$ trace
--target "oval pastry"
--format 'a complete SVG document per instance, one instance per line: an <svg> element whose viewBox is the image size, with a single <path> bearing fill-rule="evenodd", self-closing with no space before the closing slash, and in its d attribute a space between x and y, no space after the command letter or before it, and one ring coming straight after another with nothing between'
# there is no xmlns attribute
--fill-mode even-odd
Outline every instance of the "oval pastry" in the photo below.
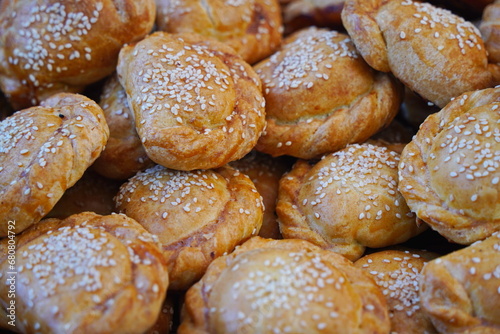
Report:
<svg viewBox="0 0 500 334"><path fill-rule="evenodd" d="M187 289L202 276L208 266L215 258L233 250L236 245L257 234L261 226L263 217L263 206L261 198L250 179L245 175L228 166L213 170L179 171L171 170L159 165L139 173L122 186L116 198L117 210L135 219L150 232L158 236L162 246L162 250L168 264L170 283L170 289L177 290Z"/></svg>
<svg viewBox="0 0 500 334"><path fill-rule="evenodd" d="M174 33L195 33L219 40L233 48L247 63L252 64L270 55L281 43L283 27L278 0L191 0L185 1L157 0L157 23L159 30Z"/></svg>
<svg viewBox="0 0 500 334"><path fill-rule="evenodd" d="M59 93L42 102L40 106L18 111L0 123L0 222L0 238L7 235L7 220L16 220L16 234L41 220L54 206L68 188L75 184L104 148L109 135L109 131L101 108L93 101L81 95L68 93Z"/></svg>
<svg viewBox="0 0 500 334"><path fill-rule="evenodd" d="M23 333L113 333L124 332L141 334L154 324L160 312L168 284L168 274L158 241L135 221L123 215L101 216L87 211L62 220L56 219L47 219L30 228L16 238L16 258L15 262L16 280L16 329ZM0 243L0 276L4 282L8 278L3 274L11 271L8 259L9 239L3 239ZM6 307L9 303L8 294L9 285L4 283L0 285L0 297L2 305L0 309L0 327L12 329L6 322Z"/></svg>
<svg viewBox="0 0 500 334"><path fill-rule="evenodd" d="M254 237L235 250L232 254L216 259L210 266L203 278L186 293L184 310L178 334L196 333L200 334L217 333L233 334L246 333L306 333L310 334L323 333L389 333L390 325L386 303L381 291L370 277L342 256L322 249L308 242L301 240L274 240Z"/></svg>
<svg viewBox="0 0 500 334"><path fill-rule="evenodd" d="M487 66L487 53L479 30L471 23L445 9L439 8L427 3L409 0L376 0L367 2L363 0L346 0L342 14L342 21L358 50L369 65L380 71L391 72L408 87L426 99L441 107L445 106L451 99L467 91L486 88L494 84Z"/></svg>
<svg viewBox="0 0 500 334"><path fill-rule="evenodd" d="M205 169L216 168L246 155L255 145L265 125L265 103L261 90L260 80L251 67L229 47L220 42L199 35L191 34L174 35L162 32L156 32L134 46L128 46L121 49L118 70L119 79L126 91L129 103L135 115L136 128L148 155L155 162L169 168L183 170Z"/></svg>
<svg viewBox="0 0 500 334"><path fill-rule="evenodd" d="M463 94L455 99L440 111L429 116L421 126L415 137L403 150L399 167L399 189L412 211L416 213L417 217L428 223L431 227L449 240L462 244L469 244L487 237L500 228L500 88L493 88Z"/></svg>
<svg viewBox="0 0 500 334"><path fill-rule="evenodd" d="M340 151L325 156L318 162L297 161L290 172L281 178L278 199L276 208L283 237L304 239L324 248L341 254L354 261L362 256L366 247L378 248L401 243L423 231L427 226L418 227L415 217L410 211L402 196L397 190L397 169L400 154L385 147L368 144L353 144Z"/></svg>
<svg viewBox="0 0 500 334"><path fill-rule="evenodd" d="M254 67L262 80L266 102L266 115L267 127L257 144L256 149L273 156L289 155L304 159L309 159L341 149L350 143L362 142L381 129L389 124L396 114L402 97L401 85L387 74L374 72L361 58L347 35L323 29L310 28L298 32L287 38L280 50Z"/></svg>
<svg viewBox="0 0 500 334"><path fill-rule="evenodd" d="M0 87L8 97L14 108L19 109L36 105L42 100L58 92L81 92L85 86L94 83L112 73L115 69L120 49L124 44L142 39L153 27L155 16L155 0L122 0L118 1L108 0L71 1L39 0L5 0L0 3Z"/></svg>
<svg viewBox="0 0 500 334"><path fill-rule="evenodd" d="M500 269L500 234L497 233L482 241L429 262L422 270L422 277L420 281L420 297L423 310L429 317L440 333L500 333L500 327Z"/></svg>

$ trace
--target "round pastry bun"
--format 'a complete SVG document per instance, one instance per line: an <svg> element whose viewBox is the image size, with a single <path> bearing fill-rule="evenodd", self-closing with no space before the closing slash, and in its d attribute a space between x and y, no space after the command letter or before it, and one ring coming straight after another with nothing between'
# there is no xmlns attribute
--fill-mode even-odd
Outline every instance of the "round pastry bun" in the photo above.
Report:
<svg viewBox="0 0 500 334"><path fill-rule="evenodd" d="M295 333L389 333L390 325L386 303L381 291L367 273L357 268L348 260L333 252L324 250L304 240L276 240L254 237L235 250L232 254L216 259L210 266L203 278L187 291L179 334L192 333Z"/></svg>
<svg viewBox="0 0 500 334"><path fill-rule="evenodd" d="M368 2L361 0L346 0L342 15L343 24L361 54L368 64L379 71L390 72L410 89L440 107L444 107L451 99L467 91L486 88L493 85L493 79L488 67L487 52L479 31L473 24L447 10L425 3L409 0L376 0Z"/></svg>
<svg viewBox="0 0 500 334"><path fill-rule="evenodd" d="M133 177L122 186L116 198L116 204L119 211L136 220L148 231L157 235L162 245L162 250L168 266L171 290L186 290L201 277L210 263L216 258L233 250L235 246L258 233L262 223L263 215L262 199L251 180L247 176L228 166L213 170L179 171L173 170L157 165Z"/></svg>
<svg viewBox="0 0 500 334"><path fill-rule="evenodd" d="M297 161L290 172L284 175L280 182L278 200L276 208L283 237L304 239L324 248L341 254L353 261L362 256L366 247L379 248L401 243L423 231L427 227L424 225L418 226L415 218L397 189L399 154L385 147L369 144L352 144L344 149L325 156L318 162L301 160Z"/></svg>
<svg viewBox="0 0 500 334"><path fill-rule="evenodd" d="M15 261L16 329L23 333L104 333L123 332L124 328L129 333L142 333L154 324L161 309L168 284L168 274L158 241L135 221L123 215L101 216L87 211L62 220L56 219L48 219L41 222L17 236L15 246L16 257ZM7 273L12 271L8 259L10 237L0 241L0 272L3 280L8 279ZM0 298L3 305L9 305L9 284L0 284ZM9 328L7 324L6 310L3 306L0 310L1 316L0 327Z"/></svg>
<svg viewBox="0 0 500 334"><path fill-rule="evenodd" d="M361 58L347 35L333 31L312 27L294 33L285 40L280 50L254 67L262 80L266 102L266 113L267 127L257 143L256 149L273 156L288 155L304 159L316 158L324 154L341 149L350 143L362 142L389 124L396 114L402 98L402 90L398 82L386 74L373 71Z"/></svg>
<svg viewBox="0 0 500 334"><path fill-rule="evenodd" d="M462 244L470 244L475 241L483 239L500 230L500 131L499 127L500 117L500 87L465 93L458 97L437 113L430 115L421 126L415 137L405 148L401 156L399 167L399 190L406 200L408 205L418 218L428 223L431 227L449 240Z"/></svg>
<svg viewBox="0 0 500 334"><path fill-rule="evenodd" d="M247 63L252 64L272 54L281 43L283 30L282 21L278 0L201 0L181 1L157 0L157 25L159 30L174 33L196 33L219 40L234 49Z"/></svg>
<svg viewBox="0 0 500 334"><path fill-rule="evenodd" d="M427 263L421 273L422 277L420 281L420 298L422 307L440 333L498 333L500 329L500 278L500 236L498 232L483 241L477 242L470 246L441 257Z"/></svg>
<svg viewBox="0 0 500 334"><path fill-rule="evenodd" d="M129 104L134 113L137 132L150 159L168 168L183 170L208 169L222 166L227 163L243 157L254 147L265 125L265 103L261 90L260 80L251 67L229 47L220 42L195 34L170 34L162 32L156 32L135 45L125 46L121 51L117 70L119 79L127 94Z"/></svg>
<svg viewBox="0 0 500 334"><path fill-rule="evenodd" d="M142 39L153 27L156 10L154 0L144 0L139 2L132 0L113 1L109 0L68 1L40 0L25 0L19 1L8 0L0 2L0 86L16 110L36 105L41 101L58 92L81 92L85 86L98 81L115 71L119 50L125 43L129 43Z"/></svg>
<svg viewBox="0 0 500 334"><path fill-rule="evenodd" d="M103 150L109 135L109 131L101 108L93 101L81 95L68 93L59 93L43 101L40 106L28 108L17 112L0 123L0 145L2 152L0 156L0 237L7 236L7 220L16 221L15 232L19 233L31 225L41 220L54 206L68 188L74 185Z"/></svg>

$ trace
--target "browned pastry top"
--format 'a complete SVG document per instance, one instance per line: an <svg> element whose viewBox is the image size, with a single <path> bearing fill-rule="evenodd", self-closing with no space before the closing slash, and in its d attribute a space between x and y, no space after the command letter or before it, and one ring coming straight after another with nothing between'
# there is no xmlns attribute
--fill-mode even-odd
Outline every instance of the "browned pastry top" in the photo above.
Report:
<svg viewBox="0 0 500 334"><path fill-rule="evenodd" d="M277 207L281 231L285 238L297 238L307 240L323 248L335 251L354 261L363 255L365 247L383 247L403 242L424 230L425 226L418 227L415 216L411 213L402 196L397 190L397 166L399 162L399 154L384 147L367 144L353 144L340 151L324 156L318 163L298 160L291 171L281 179Z"/></svg>
<svg viewBox="0 0 500 334"><path fill-rule="evenodd" d="M367 274L353 266L352 262L333 252L323 250L306 241L289 239L275 240L254 237L235 250L232 254L217 259L212 263L204 277L189 290L186 295L183 318L178 333L182 334L189 333L270 333L388 333L390 326L386 303L381 291Z"/></svg>
<svg viewBox="0 0 500 334"><path fill-rule="evenodd" d="M109 135L109 131L101 108L93 101L83 96L69 93L59 93L44 101L39 106L19 111L0 123L0 215L1 219L0 236L7 236L7 220L15 220L17 233L38 221L49 212L66 190L76 182L102 151Z"/></svg>
<svg viewBox="0 0 500 334"><path fill-rule="evenodd" d="M401 100L401 91L398 83L386 74L373 71L359 55L348 35L328 30L311 27L292 34L284 42L280 50L254 67L262 80L266 102L266 114L267 126L255 149L274 156L289 155L304 159L310 159L341 149L350 143L362 142L391 122L396 114Z"/></svg>
<svg viewBox="0 0 500 334"><path fill-rule="evenodd" d="M264 100L261 91L260 80L251 67L229 47L220 42L195 34L185 34L179 35L157 32L133 46L128 46L121 49L118 70L119 79L126 91L129 103L135 115L136 128L148 155L152 160L169 168L186 170L215 168L242 157L253 148L265 125Z"/></svg>
<svg viewBox="0 0 500 334"><path fill-rule="evenodd" d="M399 189L414 213L442 235L456 243L467 244L483 239L500 229L500 88L493 88L463 94L455 99L439 112L429 116L421 126L415 137L403 150L399 167Z"/></svg>
<svg viewBox="0 0 500 334"><path fill-rule="evenodd" d="M471 23L445 9L438 8L430 4L409 0L347 0L342 13L343 23L357 48L369 65L378 70L392 73L408 87L436 105L443 107L453 98L467 91L486 88L493 85L492 77L487 67L487 53L479 30Z"/></svg>
<svg viewBox="0 0 500 334"><path fill-rule="evenodd" d="M420 282L420 297L422 307L440 333L481 333L492 334L500 332L500 275L500 234L496 233L483 241L482 241L434 260L426 264L422 272L422 278Z"/></svg>
<svg viewBox="0 0 500 334"><path fill-rule="evenodd" d="M219 40L233 48L247 63L252 64L272 54L282 41L282 20L278 0L185 0L181 1L157 0L157 23L159 30L174 33L195 33Z"/></svg>
<svg viewBox="0 0 500 334"><path fill-rule="evenodd" d="M5 0L0 3L0 87L9 98L14 107L18 109L36 105L42 100L57 92L80 92L84 86L97 81L112 73L116 66L119 51L123 44L141 39L151 30L155 17L155 0L136 1L130 0L114 1L110 0L73 1L37 0Z"/></svg>
<svg viewBox="0 0 500 334"><path fill-rule="evenodd" d="M122 186L116 198L117 210L135 219L150 232L158 236L161 242L164 255L168 262L171 289L186 289L202 276L210 262L215 258L233 250L236 245L258 233L262 223L263 207L262 200L251 180L245 175L228 166L212 170L180 171L167 169L159 165L139 173Z"/></svg>
<svg viewBox="0 0 500 334"><path fill-rule="evenodd" d="M154 324L162 305L168 284L168 274L158 241L135 221L123 215L102 216L88 212L70 216L64 220L52 219L44 220L17 237L15 266L16 276L16 328L25 333L114 333L126 330L130 333L141 333ZM0 264L2 280L7 278L6 273L11 271L8 259L8 239L3 239L0 243ZM9 303L8 294L9 285L3 283L0 287L2 304ZM0 325L6 327L6 310L2 307Z"/></svg>

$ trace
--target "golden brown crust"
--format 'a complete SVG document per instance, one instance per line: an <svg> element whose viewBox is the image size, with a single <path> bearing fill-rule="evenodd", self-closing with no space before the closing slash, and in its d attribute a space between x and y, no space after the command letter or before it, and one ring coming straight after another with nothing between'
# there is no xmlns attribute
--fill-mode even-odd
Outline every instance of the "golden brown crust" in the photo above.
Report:
<svg viewBox="0 0 500 334"><path fill-rule="evenodd" d="M119 181L108 179L88 169L78 181L70 188L65 191L63 195L50 212L43 218L56 218L63 219L72 215L87 211L102 215L108 215L115 212L114 197L119 189L121 182Z"/></svg>
<svg viewBox="0 0 500 334"><path fill-rule="evenodd" d="M480 33L472 24L446 10L428 4L410 0L346 0L342 16L344 25L356 46L369 65L378 70L386 72L390 71L409 88L440 107L444 107L452 98L467 91L486 88L493 84L491 75L487 68L487 55Z"/></svg>
<svg viewBox="0 0 500 334"><path fill-rule="evenodd" d="M181 171L170 170L158 165L138 174L123 185L116 198L117 210L135 219L150 232L157 235L162 243L163 254L168 263L170 282L170 288L176 290L188 288L201 277L213 259L233 250L236 245L257 234L262 224L263 208L262 200L250 179L245 175L228 166L213 170Z"/></svg>
<svg viewBox="0 0 500 334"><path fill-rule="evenodd" d="M157 0L157 23L159 30L174 33L197 33L210 38L214 38L230 46L248 63L252 64L272 54L281 43L282 35L282 20L278 0Z"/></svg>
<svg viewBox="0 0 500 334"><path fill-rule="evenodd" d="M16 328L25 333L111 333L119 331L129 333L141 333L154 324L162 305L168 284L168 275L158 242L135 221L123 215L101 216L87 212L72 216L64 220L52 219L42 221L15 238L16 252L15 260L16 282ZM8 257L8 238L0 241L0 263L2 279L7 279L4 273L10 272ZM8 294L9 285L2 284L0 288L2 317L0 326L7 326L6 307L9 303ZM134 314L133 318L124 314Z"/></svg>
<svg viewBox="0 0 500 334"><path fill-rule="evenodd" d="M456 243L467 244L486 238L494 232L500 230L500 170L499 166L500 138L499 122L500 118L500 88L493 88L463 94L455 99L439 112L429 116L423 124L412 141L404 148L399 168L399 189L414 213L442 235Z"/></svg>
<svg viewBox="0 0 500 334"><path fill-rule="evenodd" d="M283 237L304 239L324 248L339 253L354 261L362 256L366 247L378 248L401 243L424 230L425 226L419 227L400 193L397 190L397 167L399 160L399 154L384 147L367 144L353 144L340 151L325 156L317 163L298 160L291 171L281 179L278 200L276 208Z"/></svg>
<svg viewBox="0 0 500 334"><path fill-rule="evenodd" d="M481 32L486 48L488 52L488 58L490 62L496 63L500 63L500 3L498 1L494 3L489 5L484 9L481 22L479 28Z"/></svg>
<svg viewBox="0 0 500 334"><path fill-rule="evenodd" d="M377 284L382 290L388 304L389 314L391 321L391 333L419 334L424 333L430 334L437 333L430 320L421 310L419 292L419 283L421 276L421 271L427 260L420 255L418 251L389 250L385 250L364 256L355 262L354 265L359 268L370 274Z"/></svg>
<svg viewBox="0 0 500 334"><path fill-rule="evenodd" d="M124 47L120 53L120 58L117 70L119 78L127 93L129 104L134 111L136 127L148 155L152 160L168 168L186 170L215 168L243 157L253 148L265 125L264 99L262 95L260 80L251 67L240 58L232 49L220 42L199 35L189 34L175 35L162 32L156 32L134 46Z"/></svg>
<svg viewBox="0 0 500 334"><path fill-rule="evenodd" d="M81 92L84 86L97 81L112 73L116 66L119 51L123 44L139 40L151 30L155 17L155 0L148 0L139 2L130 0L106 0L79 2L66 2L62 5L59 1L51 0L36 1L32 0L17 1L7 0L0 3L0 86L16 109L37 105L42 100L57 92Z"/></svg>
<svg viewBox="0 0 500 334"><path fill-rule="evenodd" d="M254 237L235 250L232 254L215 260L211 265L204 277L187 292L182 321L178 333L272 333L289 331L293 333L388 333L390 325L385 300L379 289L367 274L353 266L352 262L335 253L323 250L304 240L276 240Z"/></svg>
<svg viewBox="0 0 500 334"><path fill-rule="evenodd" d="M138 172L154 165L147 155L136 130L133 112L129 108L125 91L119 82L115 74L105 82L99 104L102 108L110 131L110 137L107 142L106 148L95 162L92 167L95 171L104 176L113 179L124 180L130 178Z"/></svg>
<svg viewBox="0 0 500 334"><path fill-rule="evenodd" d="M398 83L386 74L374 72L361 58L347 35L324 29L318 29L313 27L298 32L287 38L279 51L269 58L256 65L255 69L262 80L266 102L266 113L267 127L257 144L256 149L273 156L288 155L304 159L309 159L341 149L350 143L362 142L391 122L398 110L402 92Z"/></svg>
<svg viewBox="0 0 500 334"><path fill-rule="evenodd" d="M482 333L491 334L500 332L500 283L500 235L497 233L481 242L477 242L468 247L449 254L427 263L422 272L422 278L420 282L420 293L421 305L440 333Z"/></svg>
<svg viewBox="0 0 500 334"><path fill-rule="evenodd" d="M66 93L59 93L42 102L40 106L19 111L0 123L0 145L2 154L0 154L0 215L2 223L0 227L0 237L7 236L7 220L16 220L16 234L37 222L51 210L66 189L72 186L99 155L103 149L109 134L102 110L95 102L81 95Z"/></svg>
<svg viewBox="0 0 500 334"><path fill-rule="evenodd" d="M263 223L258 235L264 238L282 239L275 210L277 196L278 196L279 181L284 173L288 170L291 165L284 159L274 158L257 151L252 151L243 158L239 160L230 163L230 165L246 175L250 177L260 195L263 197L264 210Z"/></svg>

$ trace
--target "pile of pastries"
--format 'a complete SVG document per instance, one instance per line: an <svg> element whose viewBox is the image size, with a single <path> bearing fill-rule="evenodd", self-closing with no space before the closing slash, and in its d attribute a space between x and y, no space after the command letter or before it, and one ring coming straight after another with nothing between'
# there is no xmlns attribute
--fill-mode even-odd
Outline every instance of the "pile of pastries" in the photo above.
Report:
<svg viewBox="0 0 500 334"><path fill-rule="evenodd" d="M70 0L2 0L0 10L0 329L16 333L393 333L500 333L500 85L500 1L332 0Z"/></svg>

